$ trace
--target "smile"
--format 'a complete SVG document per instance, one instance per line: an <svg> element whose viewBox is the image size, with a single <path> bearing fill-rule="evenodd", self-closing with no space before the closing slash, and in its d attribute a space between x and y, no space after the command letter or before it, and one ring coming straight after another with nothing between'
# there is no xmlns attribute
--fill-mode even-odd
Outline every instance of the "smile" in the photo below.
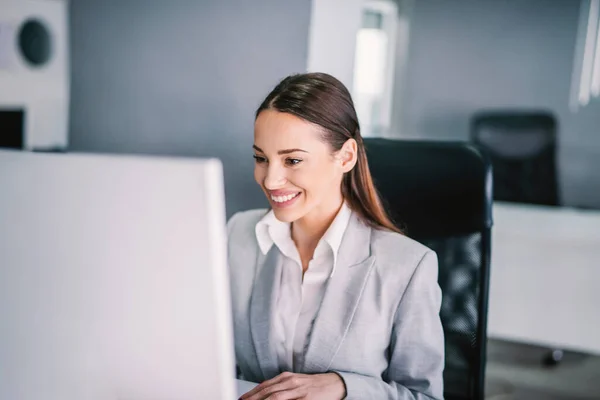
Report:
<svg viewBox="0 0 600 400"><path fill-rule="evenodd" d="M271 200L279 206L287 205L292 203L301 193L302 192L298 192L298 193L286 195L284 196L276 196L272 195L270 196Z"/></svg>

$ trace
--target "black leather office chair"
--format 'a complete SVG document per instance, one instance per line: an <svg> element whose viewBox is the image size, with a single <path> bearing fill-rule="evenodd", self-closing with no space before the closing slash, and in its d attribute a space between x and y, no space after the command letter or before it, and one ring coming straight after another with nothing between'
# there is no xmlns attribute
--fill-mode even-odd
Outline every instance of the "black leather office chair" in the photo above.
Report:
<svg viewBox="0 0 600 400"><path fill-rule="evenodd" d="M370 168L376 185L391 216L407 235L423 243L436 251L439 261L439 282L443 295L442 306L440 314L445 332L446 358L444 381L446 399L483 399L486 356L486 336L490 257L490 242L492 195L492 173L490 161L473 146L463 143L402 141L382 139L365 139Z"/></svg>
<svg viewBox="0 0 600 400"><path fill-rule="evenodd" d="M494 185L494 200L554 206L560 205L559 187L556 164L557 142L557 122L553 114L545 111L498 110L496 111L480 111L473 116L471 122L471 140L483 151L487 153L493 165ZM543 358L542 363L549 366L558 364L563 359L563 349L551 349Z"/></svg>
<svg viewBox="0 0 600 400"><path fill-rule="evenodd" d="M558 184L556 166L556 138L557 124L553 115L548 112L504 111L490 112L478 112L473 117L471 123L471 138L474 143L487 152L492 162L494 170L494 196L496 200L545 205L559 205Z"/></svg>

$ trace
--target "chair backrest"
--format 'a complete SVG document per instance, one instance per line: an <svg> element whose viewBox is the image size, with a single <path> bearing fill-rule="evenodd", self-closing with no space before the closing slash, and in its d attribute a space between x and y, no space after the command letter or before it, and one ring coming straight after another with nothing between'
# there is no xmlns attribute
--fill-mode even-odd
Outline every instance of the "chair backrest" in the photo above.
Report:
<svg viewBox="0 0 600 400"><path fill-rule="evenodd" d="M558 183L556 167L556 137L557 125L556 120L550 112L498 111L496 112L481 112L474 115L471 122L471 138L473 142L489 154L494 170L494 196L496 200L525 203L548 205L559 205Z"/></svg>
<svg viewBox="0 0 600 400"><path fill-rule="evenodd" d="M445 393L446 399L483 399L486 352L486 335L489 279L492 193L492 173L490 161L475 147L465 143L376 139L365 139L369 164L376 186L391 217L406 234L435 250L439 260L439 282L443 296L440 314L445 333L446 361L444 375Z"/></svg>

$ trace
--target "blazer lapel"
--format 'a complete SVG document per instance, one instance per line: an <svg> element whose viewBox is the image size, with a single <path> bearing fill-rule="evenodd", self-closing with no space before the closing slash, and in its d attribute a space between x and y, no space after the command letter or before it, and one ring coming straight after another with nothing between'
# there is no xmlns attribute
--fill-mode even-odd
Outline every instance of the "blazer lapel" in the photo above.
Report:
<svg viewBox="0 0 600 400"><path fill-rule="evenodd" d="M282 263L282 259L276 246L272 246L269 252L264 256L260 250L258 252L255 282L250 302L250 324L252 339L254 344L258 362L263 374L263 379L269 379L275 376L279 373L276 351L272 343L271 337L273 333L271 327L271 323L274 312L275 298L279 285Z"/></svg>
<svg viewBox="0 0 600 400"><path fill-rule="evenodd" d="M343 339L352 320L361 296L365 284L374 264L374 258L370 253L370 244L371 228L363 224L354 213L350 220L339 249L337 265L334 275L329 280L320 309L314 323L301 372L312 373L327 371Z"/></svg>

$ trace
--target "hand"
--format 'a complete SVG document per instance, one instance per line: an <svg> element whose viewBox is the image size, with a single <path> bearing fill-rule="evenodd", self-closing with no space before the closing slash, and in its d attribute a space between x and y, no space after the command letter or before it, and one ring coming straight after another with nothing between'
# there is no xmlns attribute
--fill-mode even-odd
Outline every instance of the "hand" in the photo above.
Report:
<svg viewBox="0 0 600 400"><path fill-rule="evenodd" d="M317 374L313 375L299 374L289 372L285 372L272 379L262 383L249 392L243 395L239 400L339 400L343 399L346 395L344 382L338 374L334 373Z"/></svg>

